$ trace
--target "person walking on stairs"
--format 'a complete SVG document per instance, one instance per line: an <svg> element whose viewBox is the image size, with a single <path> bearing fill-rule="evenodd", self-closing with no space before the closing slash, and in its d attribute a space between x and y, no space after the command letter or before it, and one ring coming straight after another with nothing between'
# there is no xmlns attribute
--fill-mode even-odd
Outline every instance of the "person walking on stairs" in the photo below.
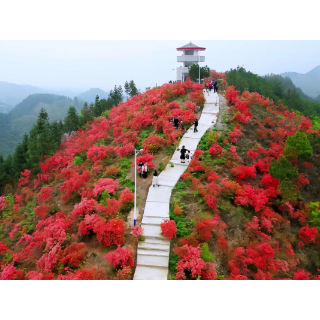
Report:
<svg viewBox="0 0 320 320"><path fill-rule="evenodd" d="M219 83L215 82L214 87L214 92L216 93L218 90L218 84Z"/></svg>
<svg viewBox="0 0 320 320"><path fill-rule="evenodd" d="M144 163L142 167L142 174L144 179L148 178L147 177L148 169L147 163Z"/></svg>
<svg viewBox="0 0 320 320"><path fill-rule="evenodd" d="M182 146L182 149L180 150L181 156L180 155L181 163L185 163L186 156L186 152L188 151L190 152L189 150L185 149L185 146Z"/></svg>
<svg viewBox="0 0 320 320"><path fill-rule="evenodd" d="M199 131L197 129L198 125L198 120L197 118L194 122L194 133Z"/></svg>
<svg viewBox="0 0 320 320"><path fill-rule="evenodd" d="M158 180L158 174L156 169L153 174L152 184L154 188L156 185L159 187Z"/></svg>

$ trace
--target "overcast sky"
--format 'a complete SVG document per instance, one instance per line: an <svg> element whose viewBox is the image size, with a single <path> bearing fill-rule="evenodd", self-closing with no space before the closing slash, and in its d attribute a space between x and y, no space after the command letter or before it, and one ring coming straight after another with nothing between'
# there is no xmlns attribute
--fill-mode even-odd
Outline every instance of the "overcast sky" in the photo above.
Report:
<svg viewBox="0 0 320 320"><path fill-rule="evenodd" d="M190 41L168 41L0 41L0 80L18 84L27 84L47 88L59 88L63 87L85 89L96 87L106 90L113 88L115 84L124 84L125 80L134 80L140 89L173 80L177 77L174 69L182 64L176 63L177 55L182 55L175 49ZM225 71L240 65L253 72L262 75L270 73L279 73L290 71L305 73L320 64L320 41L215 41L191 40L194 44L207 48L201 54L206 56L205 64L218 71Z"/></svg>

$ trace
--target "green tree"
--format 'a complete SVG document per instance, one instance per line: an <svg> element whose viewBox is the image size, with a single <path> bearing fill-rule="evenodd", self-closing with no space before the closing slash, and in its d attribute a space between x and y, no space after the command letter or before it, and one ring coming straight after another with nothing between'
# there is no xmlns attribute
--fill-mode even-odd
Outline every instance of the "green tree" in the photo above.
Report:
<svg viewBox="0 0 320 320"><path fill-rule="evenodd" d="M129 94L131 98L136 95L139 94L139 91L136 86L133 80L131 80L129 84Z"/></svg>
<svg viewBox="0 0 320 320"><path fill-rule="evenodd" d="M16 148L15 152L13 156L12 165L14 174L13 174L16 179L20 176L20 172L27 168L27 153L29 145L29 138L27 134L25 134L23 140Z"/></svg>
<svg viewBox="0 0 320 320"><path fill-rule="evenodd" d="M126 81L124 85L125 92L128 98L129 96L130 98L130 89L128 81Z"/></svg>
<svg viewBox="0 0 320 320"><path fill-rule="evenodd" d="M92 121L93 120L93 116L92 111L88 105L87 101L86 103L85 101L83 108L81 110L81 115L79 121L80 122L79 125L81 126L85 125L88 121Z"/></svg>
<svg viewBox="0 0 320 320"><path fill-rule="evenodd" d="M27 165L29 169L34 170L39 167L39 162L42 160L44 155L50 155L51 147L51 140L52 136L51 136L49 120L47 112L42 108L38 117L37 124L33 126L30 132L29 143L29 147L27 153Z"/></svg>
<svg viewBox="0 0 320 320"><path fill-rule="evenodd" d="M198 81L199 79L199 65L197 64L193 64L189 69L189 75L192 81ZM200 67L200 78L202 79L210 76L210 69L206 66L204 67Z"/></svg>
<svg viewBox="0 0 320 320"><path fill-rule="evenodd" d="M70 133L70 132L78 130L80 124L79 121L79 116L78 116L76 108L74 106L70 106L68 110L68 113L64 121L64 124L65 132Z"/></svg>
<svg viewBox="0 0 320 320"><path fill-rule="evenodd" d="M99 97L100 96L96 95L94 106L93 111L94 116L100 116L102 111L101 112L100 103Z"/></svg>
<svg viewBox="0 0 320 320"><path fill-rule="evenodd" d="M279 161L278 161L274 159L270 168L270 174L274 177L278 179L282 180L286 179L291 180L298 177L299 175L298 171L286 157L282 156L281 156Z"/></svg>
<svg viewBox="0 0 320 320"><path fill-rule="evenodd" d="M312 147L309 141L307 134L299 130L294 136L289 136L286 141L286 145L284 155L288 158L297 158L300 160L306 160L312 158L313 154L313 152Z"/></svg>

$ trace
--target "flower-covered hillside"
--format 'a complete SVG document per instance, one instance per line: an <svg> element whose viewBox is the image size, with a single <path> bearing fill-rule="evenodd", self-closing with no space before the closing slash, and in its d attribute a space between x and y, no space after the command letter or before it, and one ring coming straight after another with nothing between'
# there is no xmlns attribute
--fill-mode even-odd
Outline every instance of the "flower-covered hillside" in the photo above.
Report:
<svg viewBox="0 0 320 320"><path fill-rule="evenodd" d="M318 279L320 266L320 205L320 186L319 182L320 148L319 124L298 113L290 112L283 104L276 105L270 100L256 93L245 92L241 93L231 86L226 92L227 106L221 96L220 105L219 126L204 135L192 160L188 169L175 187L171 201L170 216L176 223L177 228L175 246L170 256L170 277L177 279ZM227 130L219 130L222 126L227 126Z"/></svg>
<svg viewBox="0 0 320 320"><path fill-rule="evenodd" d="M0 279L126 279L131 278L136 243L127 222L129 212L133 206L133 181L126 176L132 165L131 159L135 148L144 148L143 154L138 158L149 163L149 169L153 167L154 153L164 146L175 145L182 133L173 127L169 120L173 116L183 120L186 125L191 125L196 116L196 106L205 103L201 86L188 80L183 83L167 84L138 95L96 118L62 144L54 156L45 158L38 168L38 172L23 171L15 193L0 196Z"/></svg>

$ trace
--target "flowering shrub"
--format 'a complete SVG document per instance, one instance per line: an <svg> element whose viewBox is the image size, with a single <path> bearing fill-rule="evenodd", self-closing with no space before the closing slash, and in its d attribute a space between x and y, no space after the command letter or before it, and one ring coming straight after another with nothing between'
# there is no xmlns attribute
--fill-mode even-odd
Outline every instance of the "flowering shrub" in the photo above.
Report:
<svg viewBox="0 0 320 320"><path fill-rule="evenodd" d="M94 232L96 233L98 241L105 247L112 245L122 245L124 241L124 236L125 226L122 220L118 219L112 219L107 222L105 220L101 219L101 220L97 222L94 226Z"/></svg>
<svg viewBox="0 0 320 320"><path fill-rule="evenodd" d="M133 253L129 248L124 248L118 247L115 251L111 252L110 253L109 251L105 257L109 262L109 266L110 265L115 268L120 268L122 269L126 267L130 267L130 268L134 266Z"/></svg>
<svg viewBox="0 0 320 320"><path fill-rule="evenodd" d="M142 228L139 226L134 226L132 229L132 235L137 238L140 238L138 237L143 236L143 228Z"/></svg>
<svg viewBox="0 0 320 320"><path fill-rule="evenodd" d="M184 245L184 246L174 249L175 254L180 258L177 264L177 273L175 279L180 280L187 279L187 273L190 273L192 278L194 279L200 276L201 279L206 280L215 280L217 277L213 263L206 263L200 258L201 252L200 247L195 247Z"/></svg>
<svg viewBox="0 0 320 320"><path fill-rule="evenodd" d="M99 180L93 190L93 194L94 196L98 196L100 194L105 190L106 190L110 193L108 194L114 194L117 189L118 189L119 181L108 178L104 178Z"/></svg>
<svg viewBox="0 0 320 320"><path fill-rule="evenodd" d="M164 220L161 224L161 230L165 238L170 239L174 237L176 237L177 228L176 226L176 222L173 220Z"/></svg>

